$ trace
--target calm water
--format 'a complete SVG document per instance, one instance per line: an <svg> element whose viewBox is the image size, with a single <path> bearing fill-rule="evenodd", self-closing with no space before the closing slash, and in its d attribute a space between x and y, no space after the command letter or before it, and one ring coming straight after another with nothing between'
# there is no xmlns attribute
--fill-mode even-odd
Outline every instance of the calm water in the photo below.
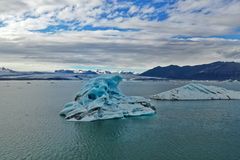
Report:
<svg viewBox="0 0 240 160"><path fill-rule="evenodd" d="M240 101L207 101L173 102L153 102L157 109L157 115L150 117L131 118L120 120L110 120L86 123L76 122L67 122L62 117L58 116L58 112L62 109L63 104L70 101L83 83L80 81L32 81L30 85L25 81L15 81L7 82L1 81L0 86L0 160L36 159L51 160L55 159L60 160L84 159L93 160L113 160L117 159L130 160L144 160L148 159L155 160L240 160ZM174 81L166 82L150 82L122 82L121 87L122 91L128 95L138 95L145 96L167 90L187 83ZM240 90L240 83L214 82L207 82L207 83L225 87L231 89Z"/></svg>

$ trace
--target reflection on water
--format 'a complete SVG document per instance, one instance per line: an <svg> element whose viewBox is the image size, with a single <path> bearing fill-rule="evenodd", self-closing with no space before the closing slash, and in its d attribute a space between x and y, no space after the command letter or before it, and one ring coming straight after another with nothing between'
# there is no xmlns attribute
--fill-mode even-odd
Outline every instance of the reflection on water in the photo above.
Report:
<svg viewBox="0 0 240 160"><path fill-rule="evenodd" d="M153 101L157 109L157 114L153 116L102 121L86 123L72 122L68 122L58 115L64 103L69 101L79 89L83 82L79 81L54 81L54 83L47 81L34 81L30 83L16 81L6 82L2 81L0 84L0 106L1 110L0 115L0 159L85 159L127 159L131 160L136 159L176 160L183 159L202 159L225 160L240 159L240 101L215 101L163 102ZM160 81L158 82L125 82L120 86L123 92L128 95L139 95L146 96L177 87L186 84L186 82L169 81ZM206 82L209 84L223 86L229 89L233 89L240 90L240 83L218 82Z"/></svg>

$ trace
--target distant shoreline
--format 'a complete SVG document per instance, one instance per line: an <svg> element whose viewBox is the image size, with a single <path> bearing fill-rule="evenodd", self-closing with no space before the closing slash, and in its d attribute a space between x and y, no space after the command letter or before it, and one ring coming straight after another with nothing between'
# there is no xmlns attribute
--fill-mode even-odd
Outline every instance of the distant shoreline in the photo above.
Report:
<svg viewBox="0 0 240 160"><path fill-rule="evenodd" d="M92 78L76 79L60 78L51 78L47 79L41 78L34 78L30 79L26 78L0 78L0 82L3 81L84 81ZM240 82L240 80L209 80L203 79L205 80L191 79L156 79L152 78L148 79L134 78L132 79L127 79L125 80L132 81L191 81L195 82L194 81L198 82L200 81L205 82L209 81L210 82L226 82L224 81L231 82Z"/></svg>

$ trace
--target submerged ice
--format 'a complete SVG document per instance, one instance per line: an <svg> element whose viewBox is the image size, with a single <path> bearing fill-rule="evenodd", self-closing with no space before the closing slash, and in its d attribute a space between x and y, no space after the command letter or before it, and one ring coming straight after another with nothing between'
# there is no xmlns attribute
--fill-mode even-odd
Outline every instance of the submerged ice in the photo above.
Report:
<svg viewBox="0 0 240 160"><path fill-rule="evenodd" d="M152 99L161 100L223 100L240 99L240 92L238 91L228 90L224 88L215 86L208 86L201 84L195 83L191 83L184 86L177 88L164 92L151 96Z"/></svg>
<svg viewBox="0 0 240 160"><path fill-rule="evenodd" d="M88 82L80 91L76 96L74 101L66 104L63 109L60 113L60 115L64 116L66 119L74 121L91 121L107 119L128 117L129 116L133 116L150 115L155 113L155 109L148 100L142 97L132 97L126 96L121 93L118 88L118 84L121 82L122 78L116 75L114 76L101 76L93 79Z"/></svg>

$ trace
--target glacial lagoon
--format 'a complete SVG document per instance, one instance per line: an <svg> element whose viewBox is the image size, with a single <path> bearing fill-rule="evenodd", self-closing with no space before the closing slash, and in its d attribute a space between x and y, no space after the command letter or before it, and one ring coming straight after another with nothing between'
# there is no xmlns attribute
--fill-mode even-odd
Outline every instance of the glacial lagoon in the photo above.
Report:
<svg viewBox="0 0 240 160"><path fill-rule="evenodd" d="M75 94L85 82L83 81L0 81L0 159L6 160L39 159L53 160L51 159L78 160L93 160L98 159L111 160L115 159L132 160L136 159L141 160L149 159L154 160L209 160L235 160L240 159L240 100L202 101L176 101L172 102L164 101L152 101L158 112L153 116L138 117L123 119L119 119L91 122L69 122L58 115L64 104L74 98ZM125 94L131 96L144 96L144 97L181 86L189 83L185 81L124 81L120 86L121 91ZM224 87L228 89L240 90L240 82L201 82L199 83L214 85Z"/></svg>

